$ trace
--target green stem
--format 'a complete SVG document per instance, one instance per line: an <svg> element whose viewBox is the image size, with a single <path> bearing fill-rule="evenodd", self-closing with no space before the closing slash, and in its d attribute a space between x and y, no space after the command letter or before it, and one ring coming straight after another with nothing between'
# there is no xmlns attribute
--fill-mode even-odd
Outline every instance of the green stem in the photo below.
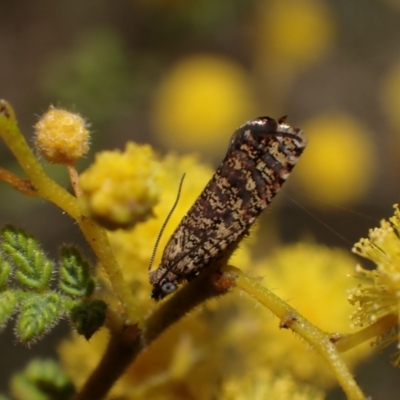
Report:
<svg viewBox="0 0 400 400"><path fill-rule="evenodd" d="M125 311L126 325L132 325L142 320L137 303L124 277L116 259L108 238L106 231L89 218L83 218L78 221L78 223L86 239L101 263L101 267L103 268L107 275L113 288L115 294L118 298Z"/></svg>
<svg viewBox="0 0 400 400"><path fill-rule="evenodd" d="M357 332L349 334L340 335L339 338L335 344L339 352L344 352L357 346L367 341L380 336L387 332L391 328L396 326L398 322L398 317L394 314L390 314L384 317L383 317L374 323L364 328Z"/></svg>

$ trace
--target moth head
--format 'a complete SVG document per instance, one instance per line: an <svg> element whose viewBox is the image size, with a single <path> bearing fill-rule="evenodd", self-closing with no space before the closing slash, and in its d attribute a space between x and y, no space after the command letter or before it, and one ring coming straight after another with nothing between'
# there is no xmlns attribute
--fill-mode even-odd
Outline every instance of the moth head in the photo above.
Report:
<svg viewBox="0 0 400 400"><path fill-rule="evenodd" d="M152 298L157 301L162 299L169 294L173 292L177 289L177 285L173 282L167 281L165 281L161 283L161 284L154 287L151 294L151 298Z"/></svg>
<svg viewBox="0 0 400 400"><path fill-rule="evenodd" d="M157 301L162 299L169 294L173 292L177 289L178 285L178 281L176 280L176 276L170 272L168 273L162 269L158 269L153 271L150 271L149 275L150 279L150 283L154 286L150 297Z"/></svg>
<svg viewBox="0 0 400 400"><path fill-rule="evenodd" d="M234 150L241 146L243 146L245 141L249 140L254 147L260 141L260 149L264 149L266 144L264 140L269 140L269 138L278 137L289 138L294 144L296 148L304 149L307 143L307 140L302 130L298 128L293 127L287 123L287 116L283 116L277 120L267 116L262 116L246 122L237 129L232 137L230 145L230 150Z"/></svg>

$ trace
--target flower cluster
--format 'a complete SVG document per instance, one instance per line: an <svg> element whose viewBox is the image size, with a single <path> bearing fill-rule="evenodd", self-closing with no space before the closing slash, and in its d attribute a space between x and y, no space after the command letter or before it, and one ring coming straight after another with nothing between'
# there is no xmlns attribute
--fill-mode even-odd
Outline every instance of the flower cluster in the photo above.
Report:
<svg viewBox="0 0 400 400"><path fill-rule="evenodd" d="M400 211L398 205L395 205L395 211L393 216L387 220L381 221L380 227L369 230L369 237L362 239L354 246L353 251L357 254L371 261L376 264L376 268L372 269L367 269L359 265L357 268L357 276L362 282L350 292L349 300L352 304L357 305L357 310L352 317L353 323L358 326L361 326L384 323L386 317L393 315L397 319L399 314L400 284ZM397 329L383 326L383 330L381 339L383 347L398 341ZM400 363L400 354L396 354L394 358L393 363L398 366Z"/></svg>
<svg viewBox="0 0 400 400"><path fill-rule="evenodd" d="M152 216L152 209L159 200L160 190L157 180L160 168L160 164L151 147L147 145L138 145L134 143L128 143L124 153L117 151L105 151L96 155L95 162L85 171L80 176L80 183L83 195L79 200L84 214L90 216L109 229L113 229L130 227L141 221L145 220Z"/></svg>

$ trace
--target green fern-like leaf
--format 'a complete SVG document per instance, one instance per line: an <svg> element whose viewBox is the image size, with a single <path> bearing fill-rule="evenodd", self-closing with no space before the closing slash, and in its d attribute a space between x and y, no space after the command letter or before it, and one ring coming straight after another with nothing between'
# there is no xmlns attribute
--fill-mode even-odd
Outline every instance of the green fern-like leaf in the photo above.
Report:
<svg viewBox="0 0 400 400"><path fill-rule="evenodd" d="M95 287L95 282L90 273L90 266L87 261L85 261L80 253L76 248L70 246L66 246L61 249L60 272L60 279L59 286L62 291L69 296L84 297L90 296L93 292Z"/></svg>
<svg viewBox="0 0 400 400"><path fill-rule="evenodd" d="M49 287L54 264L46 257L37 240L23 231L7 225L0 232L0 330L14 314L18 314L15 331L16 335L21 342L30 344L39 339L53 328L62 317L68 317L75 326L77 331L88 339L104 324L106 313L106 303L101 300L89 299L95 289L96 280L90 275L90 266L78 250L71 246L62 247L59 264L59 278L57 292ZM18 287L13 287L14 283L19 283Z"/></svg>
<svg viewBox="0 0 400 400"><path fill-rule="evenodd" d="M92 335L104 325L106 314L107 306L105 302L101 300L94 300L87 303L78 305L79 306L75 307L71 314L71 319L78 333L84 336L88 341Z"/></svg>
<svg viewBox="0 0 400 400"><path fill-rule="evenodd" d="M8 282L12 269L10 263L6 260L0 255L0 289L6 286Z"/></svg>
<svg viewBox="0 0 400 400"><path fill-rule="evenodd" d="M75 390L72 384L67 377L55 362L50 360L33 360L23 372L15 375L12 380L11 384L13 393L20 399L39 400L66 400L71 398L75 392Z"/></svg>
<svg viewBox="0 0 400 400"><path fill-rule="evenodd" d="M41 294L34 294L27 296L20 309L20 312L16 328L16 332L20 340L26 344L38 339L50 330L59 320L62 314L62 301L61 297L58 293L52 292L43 295Z"/></svg>
<svg viewBox="0 0 400 400"><path fill-rule="evenodd" d="M17 305L17 297L14 293L13 291L9 290L5 291L0 293L0 329L4 328L7 322L11 317L14 312Z"/></svg>
<svg viewBox="0 0 400 400"><path fill-rule="evenodd" d="M24 286L38 290L42 290L48 287L50 281L53 268L51 261L47 258L34 237L29 235L22 230L13 227L8 225L1 230L1 240L2 238L1 248L8 257L11 263L15 268L15 277Z"/></svg>

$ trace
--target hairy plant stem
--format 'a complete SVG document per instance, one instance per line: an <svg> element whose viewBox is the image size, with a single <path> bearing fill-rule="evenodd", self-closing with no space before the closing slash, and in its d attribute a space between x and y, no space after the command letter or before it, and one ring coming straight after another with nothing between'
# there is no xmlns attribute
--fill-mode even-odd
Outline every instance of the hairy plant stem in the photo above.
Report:
<svg viewBox="0 0 400 400"><path fill-rule="evenodd" d="M349 334L340 335L335 344L339 352L344 352L374 338L376 338L382 335L386 332L395 327L398 323L398 316L395 314L388 314L378 320L374 323L364 328L357 332Z"/></svg>

